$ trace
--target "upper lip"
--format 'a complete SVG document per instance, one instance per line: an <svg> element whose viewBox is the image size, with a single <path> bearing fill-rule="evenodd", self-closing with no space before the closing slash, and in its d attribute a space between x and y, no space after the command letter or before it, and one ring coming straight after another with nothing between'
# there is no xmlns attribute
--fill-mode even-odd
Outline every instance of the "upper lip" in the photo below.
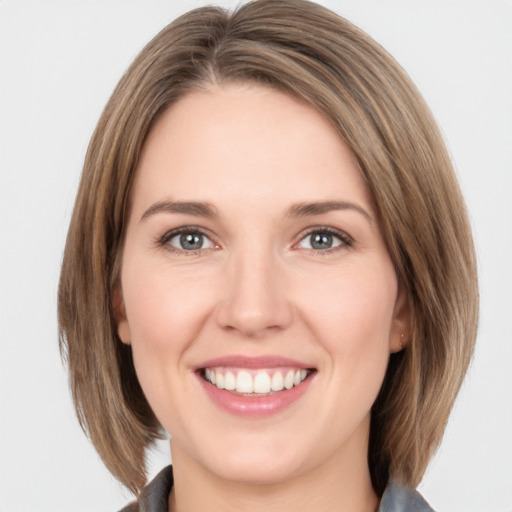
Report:
<svg viewBox="0 0 512 512"><path fill-rule="evenodd" d="M229 356L220 357L208 360L197 366L197 370L205 368L220 367L231 367L253 369L259 369L283 367L289 367L299 369L311 369L312 366L296 360L289 358L276 355L267 355L254 357L239 355L231 355Z"/></svg>

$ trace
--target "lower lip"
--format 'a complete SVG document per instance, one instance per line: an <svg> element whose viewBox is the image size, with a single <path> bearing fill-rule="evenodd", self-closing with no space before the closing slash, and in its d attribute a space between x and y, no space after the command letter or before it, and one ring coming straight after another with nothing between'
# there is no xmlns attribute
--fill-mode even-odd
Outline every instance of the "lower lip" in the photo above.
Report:
<svg viewBox="0 0 512 512"><path fill-rule="evenodd" d="M250 396L238 395L226 390L220 389L205 380L202 376L197 375L205 391L215 404L230 413L235 415L249 417L264 417L279 413L284 410L302 397L307 390L314 375L309 375L304 381L288 390L284 390L263 396Z"/></svg>

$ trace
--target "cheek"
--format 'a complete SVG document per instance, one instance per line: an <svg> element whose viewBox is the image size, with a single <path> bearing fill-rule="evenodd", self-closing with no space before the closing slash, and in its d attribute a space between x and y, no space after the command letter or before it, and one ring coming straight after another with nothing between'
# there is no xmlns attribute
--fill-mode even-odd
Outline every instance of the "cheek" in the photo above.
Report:
<svg viewBox="0 0 512 512"><path fill-rule="evenodd" d="M179 419L174 411L186 408L191 399L186 384L190 376L187 374L188 368L184 361L187 350L197 337L202 325L202 319L211 301L206 292L203 278L192 278L190 272L170 272L161 267L146 265L140 259L131 261L127 258L123 268L122 283L123 295L128 323L135 367L138 379L147 399L160 422L169 431L179 430Z"/></svg>
<svg viewBox="0 0 512 512"><path fill-rule="evenodd" d="M332 273L321 281L311 280L299 287L309 292L301 295L299 306L305 319L317 335L319 340L333 357L337 355L359 357L370 360L373 353L389 355L389 337L392 324L397 291L397 283L393 268L390 264L368 265L363 269L356 266Z"/></svg>
<svg viewBox="0 0 512 512"><path fill-rule="evenodd" d="M362 335L374 332L387 335L392 322L397 290L397 283L393 271L383 272L377 268L372 272L364 271L354 268L331 276L320 283L310 283L308 287L310 292L303 302L307 304L307 309L312 313L309 317L318 319L327 331L340 331L347 334Z"/></svg>
<svg viewBox="0 0 512 512"><path fill-rule="evenodd" d="M208 296L208 287L204 285L204 279L189 272L170 271L139 265L130 266L127 264L124 272L123 291L126 313L130 327L132 345L142 345L147 350L158 352L168 351L171 346L176 350L182 345L193 339L201 325L200 318L211 302Z"/></svg>

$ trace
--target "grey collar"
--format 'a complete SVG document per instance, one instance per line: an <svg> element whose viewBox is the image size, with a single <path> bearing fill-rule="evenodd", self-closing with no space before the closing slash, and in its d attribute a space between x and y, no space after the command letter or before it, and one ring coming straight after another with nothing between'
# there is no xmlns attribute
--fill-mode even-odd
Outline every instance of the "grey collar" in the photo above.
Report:
<svg viewBox="0 0 512 512"><path fill-rule="evenodd" d="M163 469L143 491L138 502L131 503L119 512L168 512L168 500L173 484L173 477L172 466L168 466ZM384 492L378 512L434 512L431 508L417 491L403 486L396 482L390 482Z"/></svg>

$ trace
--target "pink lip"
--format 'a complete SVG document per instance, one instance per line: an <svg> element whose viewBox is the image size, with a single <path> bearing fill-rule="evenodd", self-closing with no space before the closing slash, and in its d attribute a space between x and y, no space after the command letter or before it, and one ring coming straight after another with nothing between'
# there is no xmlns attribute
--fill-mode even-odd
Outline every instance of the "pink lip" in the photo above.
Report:
<svg viewBox="0 0 512 512"><path fill-rule="evenodd" d="M292 359L279 356L267 356L251 357L239 355L233 355L212 359L204 362L197 366L196 370L215 367L235 367L251 369L267 369L281 367L290 367L298 369L310 369L311 366Z"/></svg>
<svg viewBox="0 0 512 512"><path fill-rule="evenodd" d="M211 400L222 409L232 414L243 417L261 418L278 413L290 406L304 395L313 379L315 372L298 385L288 390L284 390L263 396L255 396L239 395L229 391L220 389L203 378L201 370L205 368L220 367L234 367L252 369L269 369L279 367L289 367L301 369L310 369L312 366L290 359L277 356L249 357L236 355L218 358L206 361L197 367L196 374L203 388Z"/></svg>

